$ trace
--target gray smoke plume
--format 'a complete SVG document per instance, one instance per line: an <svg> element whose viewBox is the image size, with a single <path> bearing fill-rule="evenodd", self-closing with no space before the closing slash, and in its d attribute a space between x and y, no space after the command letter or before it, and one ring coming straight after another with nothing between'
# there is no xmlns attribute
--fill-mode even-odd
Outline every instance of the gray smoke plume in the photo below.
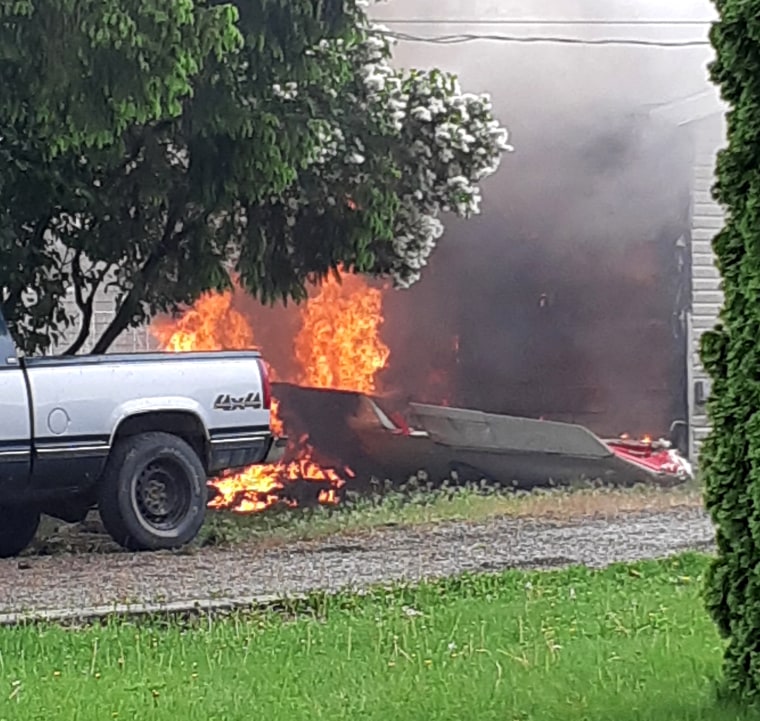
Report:
<svg viewBox="0 0 760 721"><path fill-rule="evenodd" d="M495 39L453 44L400 41L394 53L398 66L437 67L456 73L467 90L492 93L499 118L510 128L516 151L505 159L498 174L486 183L483 215L474 221L450 223L424 279L413 289L387 296L385 337L392 349L391 366L383 378L386 386L418 400L581 422L601 433L666 433L671 422L685 414L686 344L682 313L688 302L688 240L692 147L689 131L652 120L649 114L653 108L709 89L706 68L712 49L704 44L680 47L509 42ZM390 0L372 7L372 13L394 33L424 37L460 35L573 38L583 42L625 38L653 43L705 42L713 10L709 1L660 3L653 0L538 1ZM703 25L669 24L678 20L706 21Z"/></svg>
<svg viewBox="0 0 760 721"><path fill-rule="evenodd" d="M495 39L453 44L399 41L394 62L405 67L439 68L456 73L467 91L491 93L500 120L510 129L515 152L506 157L498 174L484 183L483 215L468 222L448 220L446 233L420 283L408 291L385 293L383 337L391 349L390 365L381 378L381 390L401 398L584 423L600 434L662 434L685 413L687 349L683 313L689 302L689 226L693 145L688 129L652 120L651 109L708 90L706 66L713 52L705 43L713 9L709 0L459 0L390 0L371 6L371 12L393 32L420 37L463 35L572 38L584 42L625 38L654 43L695 41L702 44L678 47L510 42ZM248 298L238 298L238 306L252 318L256 336L283 381L294 379L293 341L300 322L296 308L263 310ZM678 19L704 22L696 25L667 23Z"/></svg>

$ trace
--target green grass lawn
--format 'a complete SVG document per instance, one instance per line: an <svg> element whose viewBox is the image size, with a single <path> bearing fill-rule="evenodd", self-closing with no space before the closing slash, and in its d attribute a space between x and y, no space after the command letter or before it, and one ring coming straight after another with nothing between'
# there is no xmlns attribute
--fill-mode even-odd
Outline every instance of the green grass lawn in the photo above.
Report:
<svg viewBox="0 0 760 721"><path fill-rule="evenodd" d="M284 613L248 614L211 620L119 622L84 628L35 626L0 629L0 719L7 721L103 721L110 718L138 721L360 720L523 721L532 720L661 721L752 719L714 703L713 684L720 671L721 644L698 599L706 557L690 554L667 561L615 566L599 573L580 568L551 573L513 572L377 591L361 596L317 597Z"/></svg>

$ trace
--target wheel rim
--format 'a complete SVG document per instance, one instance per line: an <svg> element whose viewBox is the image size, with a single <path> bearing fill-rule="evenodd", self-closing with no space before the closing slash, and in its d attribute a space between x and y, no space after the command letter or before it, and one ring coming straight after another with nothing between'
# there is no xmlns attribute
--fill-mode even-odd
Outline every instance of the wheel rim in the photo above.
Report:
<svg viewBox="0 0 760 721"><path fill-rule="evenodd" d="M138 512L143 521L153 529L166 532L176 530L186 517L192 505L191 481L185 469L178 463L170 459L156 459L145 466L136 479L134 496Z"/></svg>

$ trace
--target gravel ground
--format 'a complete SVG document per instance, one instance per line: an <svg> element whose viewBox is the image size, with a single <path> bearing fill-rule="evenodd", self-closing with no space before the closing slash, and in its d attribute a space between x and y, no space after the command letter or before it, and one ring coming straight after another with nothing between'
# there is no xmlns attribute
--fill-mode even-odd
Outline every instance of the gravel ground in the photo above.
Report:
<svg viewBox="0 0 760 721"><path fill-rule="evenodd" d="M0 561L0 620L8 621L16 613L36 615L48 611L68 612L117 604L167 604L192 606L193 601L235 602L303 593L315 589L336 590L392 581L411 581L475 571L496 571L509 568L548 568L577 563L597 567L614 562L660 557L687 550L712 550L713 530L709 520L701 510L680 510L668 512L630 515L611 520L588 519L567 523L499 518L482 523L453 522L425 528L389 528L361 534L266 549L243 545L230 549L209 549L187 554L78 554Z"/></svg>

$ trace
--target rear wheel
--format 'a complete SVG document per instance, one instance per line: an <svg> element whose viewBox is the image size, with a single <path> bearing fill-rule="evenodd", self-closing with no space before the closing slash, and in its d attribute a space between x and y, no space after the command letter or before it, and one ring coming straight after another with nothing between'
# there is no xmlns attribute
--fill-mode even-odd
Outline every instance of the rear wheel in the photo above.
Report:
<svg viewBox="0 0 760 721"><path fill-rule="evenodd" d="M0 506L0 558L7 558L19 555L24 550L28 547L34 538L38 529L40 521L40 513L35 509L23 506Z"/></svg>
<svg viewBox="0 0 760 721"><path fill-rule="evenodd" d="M154 550L178 548L189 543L196 537L204 522L208 496L205 470L196 452L187 442L176 436L164 433L146 433L121 439L113 449L98 489L98 507L104 526L115 541L128 550Z"/></svg>

